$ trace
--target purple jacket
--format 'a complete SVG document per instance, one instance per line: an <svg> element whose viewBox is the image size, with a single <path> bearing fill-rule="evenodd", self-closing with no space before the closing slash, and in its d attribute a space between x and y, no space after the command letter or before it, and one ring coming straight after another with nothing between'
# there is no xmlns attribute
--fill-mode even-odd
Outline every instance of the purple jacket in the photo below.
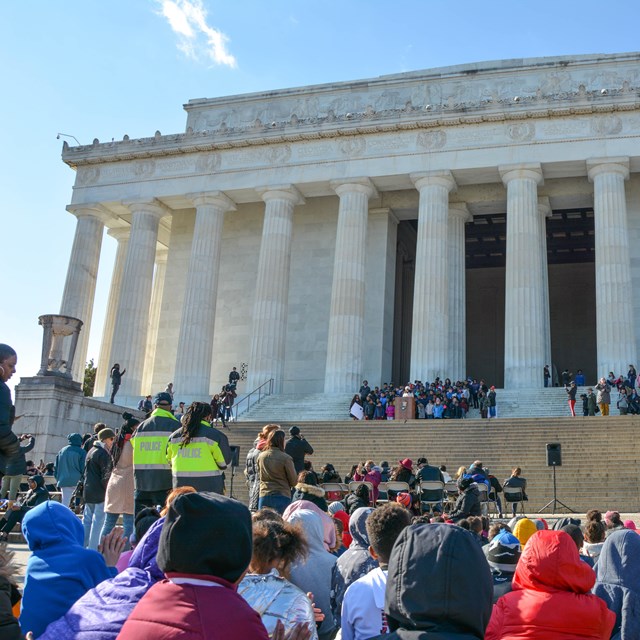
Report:
<svg viewBox="0 0 640 640"><path fill-rule="evenodd" d="M50 624L43 635L39 636L38 640L116 640L124 623L138 602L155 583L165 578L156 563L156 555L164 517L152 525L133 552L128 567L114 578L104 581L81 597L62 618Z"/></svg>

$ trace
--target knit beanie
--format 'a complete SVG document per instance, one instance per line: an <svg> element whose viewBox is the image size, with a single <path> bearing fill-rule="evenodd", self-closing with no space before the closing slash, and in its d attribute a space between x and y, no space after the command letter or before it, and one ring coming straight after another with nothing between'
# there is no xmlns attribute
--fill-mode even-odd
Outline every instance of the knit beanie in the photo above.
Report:
<svg viewBox="0 0 640 640"><path fill-rule="evenodd" d="M488 562L492 568L503 572L514 573L516 566L521 554L520 549L520 541L512 534L504 530L493 538L489 544L484 547L484 551Z"/></svg>
<svg viewBox="0 0 640 640"><path fill-rule="evenodd" d="M113 430L109 428L103 428L98 434L98 439L102 442L106 441L106 440L111 438L115 438L115 434Z"/></svg>
<svg viewBox="0 0 640 640"><path fill-rule="evenodd" d="M328 513L332 516L341 511L345 512L345 508L342 503L338 501L334 501L328 505Z"/></svg>
<svg viewBox="0 0 640 640"><path fill-rule="evenodd" d="M512 533L519 541L523 549L530 538L538 530L534 522L526 517L517 522Z"/></svg>
<svg viewBox="0 0 640 640"><path fill-rule="evenodd" d="M233 584L240 578L248 566L252 555L252 526L250 513L246 506L235 500L213 493L191 493L181 495L169 507L160 537L157 558L158 567L165 573L183 573L219 577Z"/></svg>

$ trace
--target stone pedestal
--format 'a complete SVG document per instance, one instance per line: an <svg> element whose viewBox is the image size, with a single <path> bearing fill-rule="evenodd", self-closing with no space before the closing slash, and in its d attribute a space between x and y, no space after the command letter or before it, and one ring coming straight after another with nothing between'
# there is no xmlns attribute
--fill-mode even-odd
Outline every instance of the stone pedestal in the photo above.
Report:
<svg viewBox="0 0 640 640"><path fill-rule="evenodd" d="M79 319L61 315L44 315L39 317L39 323L44 330L40 369L38 373L39 376L55 376L72 380L73 365L79 338L80 330L84 323ZM81 388L81 383L77 382L78 388Z"/></svg>
<svg viewBox="0 0 640 640"><path fill-rule="evenodd" d="M503 182L507 188L507 231L505 297L505 345L504 388L542 388L544 384L542 373L547 355L545 336L543 266L546 262L546 255L542 254L543 247L541 217L538 210L537 186L543 181L540 165L526 164L499 168Z"/></svg>
<svg viewBox="0 0 640 640"><path fill-rule="evenodd" d="M376 192L375 187L367 177L331 183L340 200L338 218L332 287L324 389L325 393L342 393L359 389L362 379L364 336L365 288L365 260L369 198Z"/></svg>
<svg viewBox="0 0 640 640"><path fill-rule="evenodd" d="M624 182L629 178L629 158L603 158L587 161L589 179L594 183L594 212L596 268L596 312L598 377L607 376L611 370L616 375L626 374L629 364L637 365L637 352L634 334L633 295L630 266L628 224Z"/></svg>
<svg viewBox="0 0 640 640"><path fill-rule="evenodd" d="M249 363L248 390L253 390L272 378L274 382L273 393L281 393L283 386L291 252L294 207L304 203L302 196L291 184L259 190L266 204L259 258L253 313L251 349Z"/></svg>
<svg viewBox="0 0 640 640"><path fill-rule="evenodd" d="M437 377L445 378L450 375L449 323L449 263L448 259L449 193L455 186L455 181L449 171L412 174L411 178L419 192L418 233L417 239L411 350L410 380L432 381Z"/></svg>
<svg viewBox="0 0 640 640"><path fill-rule="evenodd" d="M212 356L222 232L225 211L235 210L235 204L224 194L220 192L193 194L191 198L196 208L196 216L192 246L186 281L183 314L180 330L174 378L175 386L179 391L181 400L188 402L195 400L205 401L209 399Z"/></svg>

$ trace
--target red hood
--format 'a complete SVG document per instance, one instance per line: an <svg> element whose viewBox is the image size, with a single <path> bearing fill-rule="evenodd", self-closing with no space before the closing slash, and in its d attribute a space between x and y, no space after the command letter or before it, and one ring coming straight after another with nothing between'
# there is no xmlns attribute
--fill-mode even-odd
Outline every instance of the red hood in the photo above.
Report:
<svg viewBox="0 0 640 640"><path fill-rule="evenodd" d="M259 439L256 445L256 449L260 450L260 451L264 450L265 445L266 447L267 441L264 439Z"/></svg>
<svg viewBox="0 0 640 640"><path fill-rule="evenodd" d="M580 560L577 548L571 537L563 531L547 530L540 530L533 534L527 543L517 565L512 585L513 590L524 589L547 592L558 591L568 591L576 593L588 593L594 585L596 579L595 572L584 562Z"/></svg>

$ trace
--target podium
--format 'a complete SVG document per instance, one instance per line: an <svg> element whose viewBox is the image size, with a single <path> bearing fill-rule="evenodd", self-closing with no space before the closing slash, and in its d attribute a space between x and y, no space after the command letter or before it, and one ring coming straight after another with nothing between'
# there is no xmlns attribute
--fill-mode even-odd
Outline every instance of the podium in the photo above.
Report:
<svg viewBox="0 0 640 640"><path fill-rule="evenodd" d="M411 395L406 397L396 397L395 402L395 419L404 421L409 420L415 420L415 398Z"/></svg>

